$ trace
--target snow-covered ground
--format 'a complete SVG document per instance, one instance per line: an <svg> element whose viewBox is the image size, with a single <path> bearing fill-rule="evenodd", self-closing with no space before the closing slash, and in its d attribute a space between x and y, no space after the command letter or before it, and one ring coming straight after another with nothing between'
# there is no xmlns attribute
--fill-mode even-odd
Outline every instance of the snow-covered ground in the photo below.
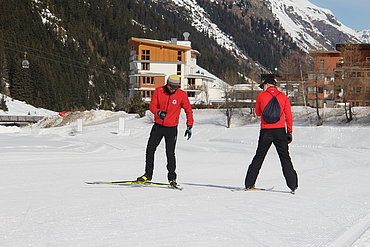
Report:
<svg viewBox="0 0 370 247"><path fill-rule="evenodd" d="M89 120L85 118L86 125L80 133L73 122L60 127L40 128L41 124L30 127L0 127L1 162L0 167L0 246L193 246L293 246L348 246L361 247L370 246L370 125L365 114L363 122L355 125L335 124L320 126L307 126L304 120L297 120L290 151L294 164L299 176L299 188L296 195L282 193L250 191L231 191L243 186L246 170L255 152L259 129L258 122L245 125L239 116L233 128L225 129L225 118L218 110L194 110L195 122L192 138L188 141L183 137L185 129L185 120L182 114L177 145L178 182L185 188L182 192L165 188L151 188L105 185L87 185L84 181L100 181L131 180L143 174L146 144L152 124L150 116L142 118L123 113L109 114L98 111L89 114L97 116ZM257 182L257 187L274 187L278 190L287 190L275 149L271 147ZM154 181L166 182L164 143L160 144L156 154ZM118 117L125 117L125 132L118 132ZM296 116L306 116L296 108Z"/></svg>
<svg viewBox="0 0 370 247"><path fill-rule="evenodd" d="M46 109L34 107L34 106L25 103L25 102L13 99L11 97L5 96L5 101L8 109L9 110L4 112L4 111L0 109L0 115L28 115L43 116L56 115L57 113ZM3 97L2 93L1 95L0 93L0 97Z"/></svg>

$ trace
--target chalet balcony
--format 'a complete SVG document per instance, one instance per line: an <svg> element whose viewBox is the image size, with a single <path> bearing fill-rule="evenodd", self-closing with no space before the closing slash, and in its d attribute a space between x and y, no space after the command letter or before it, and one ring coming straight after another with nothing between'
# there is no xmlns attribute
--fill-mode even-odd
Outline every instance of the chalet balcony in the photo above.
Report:
<svg viewBox="0 0 370 247"><path fill-rule="evenodd" d="M184 89L187 90L192 90L197 91L202 90L203 87L202 86L190 85L185 85Z"/></svg>

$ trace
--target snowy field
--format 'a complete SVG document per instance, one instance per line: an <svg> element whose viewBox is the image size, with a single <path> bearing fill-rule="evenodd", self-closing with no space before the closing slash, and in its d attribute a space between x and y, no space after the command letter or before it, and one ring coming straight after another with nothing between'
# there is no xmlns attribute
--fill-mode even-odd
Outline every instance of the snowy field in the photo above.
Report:
<svg viewBox="0 0 370 247"><path fill-rule="evenodd" d="M143 174L146 144L152 124L149 116L142 118L126 114L109 115L102 118L99 112L95 113L97 121L87 120L82 132L77 132L75 123L59 127L46 128L32 127L0 127L1 160L0 167L0 246L179 246L236 246L285 246L346 246L361 247L370 246L370 124L352 125L307 126L302 122L294 127L293 142L290 146L291 156L299 177L299 187L295 195L285 193L256 191L232 191L243 186L246 170L255 152L259 129L258 123L243 125L240 118L232 129L225 128L225 118L219 111L195 110L195 124L192 138L188 141L183 137L185 129L185 120L182 114L177 145L178 182L184 187L183 191L160 188L104 185L87 185L84 181L102 181L131 180ZM257 181L257 187L274 187L278 190L287 190L276 151L272 146L267 156ZM153 181L166 182L166 161L163 141L157 150ZM124 132L118 132L118 116L126 119Z"/></svg>

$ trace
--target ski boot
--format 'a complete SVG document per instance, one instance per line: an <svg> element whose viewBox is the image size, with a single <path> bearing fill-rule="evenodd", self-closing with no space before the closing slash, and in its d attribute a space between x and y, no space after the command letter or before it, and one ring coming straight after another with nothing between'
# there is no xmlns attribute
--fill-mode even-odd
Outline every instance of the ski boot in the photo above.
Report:
<svg viewBox="0 0 370 247"><path fill-rule="evenodd" d="M151 179L148 175L147 177L145 174L141 176L136 179L137 182L144 182L142 183L147 182L151 181Z"/></svg>

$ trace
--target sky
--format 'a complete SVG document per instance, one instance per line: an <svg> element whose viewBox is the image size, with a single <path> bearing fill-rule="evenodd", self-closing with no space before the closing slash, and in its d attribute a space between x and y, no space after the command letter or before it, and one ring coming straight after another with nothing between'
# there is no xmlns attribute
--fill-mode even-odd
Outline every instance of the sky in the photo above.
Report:
<svg viewBox="0 0 370 247"><path fill-rule="evenodd" d="M370 30L370 0L308 0L319 7L325 8L331 10L340 22L349 27L356 30Z"/></svg>

